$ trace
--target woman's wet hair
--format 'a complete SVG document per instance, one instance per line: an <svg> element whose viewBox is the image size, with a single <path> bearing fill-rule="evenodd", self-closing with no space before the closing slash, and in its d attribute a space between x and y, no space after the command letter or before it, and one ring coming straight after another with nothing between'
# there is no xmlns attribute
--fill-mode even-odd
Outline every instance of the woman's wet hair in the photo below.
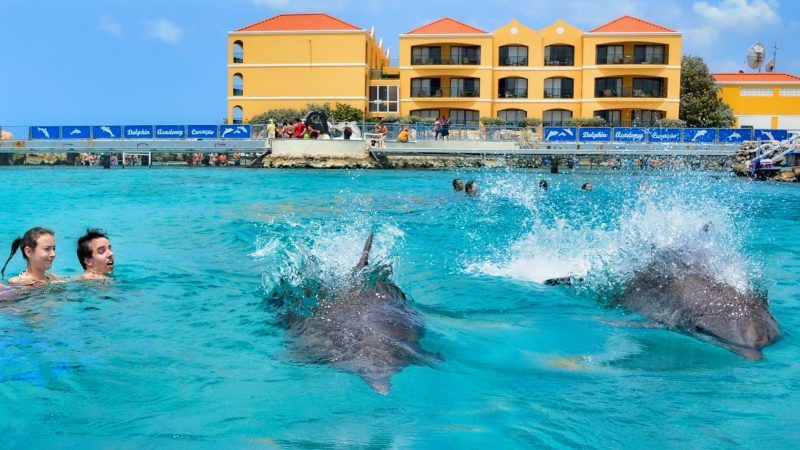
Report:
<svg viewBox="0 0 800 450"><path fill-rule="evenodd" d="M0 277L5 277L5 270L8 264L18 249L22 248L22 256L27 262L28 258L24 251L25 247L30 247L32 249L36 249L38 238L44 235L49 235L54 236L54 232L49 229L41 227L34 227L25 232L24 236L16 238L12 243L11 251L9 256L0 272Z"/></svg>
<svg viewBox="0 0 800 450"><path fill-rule="evenodd" d="M77 256L80 263L84 270L86 269L86 264L84 260L92 257L92 251L89 245L92 240L100 238L107 238L105 231L101 229L87 229L85 234L78 239L77 246Z"/></svg>

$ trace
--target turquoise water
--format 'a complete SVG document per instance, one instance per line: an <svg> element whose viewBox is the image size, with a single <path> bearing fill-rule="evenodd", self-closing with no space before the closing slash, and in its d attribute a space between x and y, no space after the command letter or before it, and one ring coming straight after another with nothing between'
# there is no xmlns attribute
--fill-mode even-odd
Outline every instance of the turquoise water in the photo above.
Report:
<svg viewBox="0 0 800 450"><path fill-rule="evenodd" d="M708 173L575 171L557 175L536 171L276 171L237 169L121 168L0 168L3 185L0 243L5 248L30 226L47 226L56 230L58 255L52 271L64 277L79 274L74 242L86 227L103 227L109 232L117 258L116 281L110 284L70 283L51 287L0 307L0 440L3 448L76 447L386 448L575 447L602 448L797 448L799 443L800 365L797 274L800 269L800 190L798 186L751 182ZM320 280L333 283L353 267L369 230L377 232L373 258L394 265L394 281L408 294L428 329L421 347L443 358L432 366L409 366L393 377L390 395L377 395L358 376L326 366L298 363L287 352L287 339L266 299L280 277L302 278L305 261L314 260ZM603 304L627 274L644 263L649 249L674 246L698 246L712 256L708 264L718 277L744 289L766 290L784 338L764 350L765 359L753 362L724 349L675 332L624 326L636 317ZM450 190L453 177L478 180L481 191L475 199ZM572 287L545 287L541 280L565 275L580 276L585 283ZM15 275L24 268L18 254L6 272ZM546 194L535 188L541 178L550 180ZM579 192L584 181L594 183L594 192ZM646 192L637 188L645 177L653 187ZM711 224L707 235L697 232L706 222Z"/></svg>

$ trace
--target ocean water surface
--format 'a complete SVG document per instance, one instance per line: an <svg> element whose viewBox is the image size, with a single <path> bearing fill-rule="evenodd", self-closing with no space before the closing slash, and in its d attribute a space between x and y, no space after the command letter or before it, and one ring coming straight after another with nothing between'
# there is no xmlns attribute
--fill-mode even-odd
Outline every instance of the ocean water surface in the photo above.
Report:
<svg viewBox="0 0 800 450"><path fill-rule="evenodd" d="M0 250L33 225L55 229L58 254L52 272L65 277L80 274L74 243L87 227L103 227L109 234L117 260L114 282L56 284L0 303L0 442L4 448L118 448L122 447L263 448L518 448L800 448L800 350L799 346L800 190L797 186L735 179L719 173L569 171L555 175L535 170L346 171L162 168L2 167ZM420 346L442 358L430 366L410 365L392 377L390 394L378 395L358 376L324 365L302 363L287 352L287 339L269 299L282 279L299 288L308 276L333 285L350 272L370 231L376 232L372 260L393 266L393 281L405 291L427 328ZM625 325L641 318L607 304L629 276L661 248L703 249L711 273L740 289L765 292L783 336L756 362L680 333ZM477 180L481 192L474 198L451 190L454 177ZM573 286L544 286L545 279L569 276L583 281ZM5 274L12 277L25 268L18 253ZM592 193L579 190L587 180L595 185ZM548 179L549 191L538 190L538 180Z"/></svg>

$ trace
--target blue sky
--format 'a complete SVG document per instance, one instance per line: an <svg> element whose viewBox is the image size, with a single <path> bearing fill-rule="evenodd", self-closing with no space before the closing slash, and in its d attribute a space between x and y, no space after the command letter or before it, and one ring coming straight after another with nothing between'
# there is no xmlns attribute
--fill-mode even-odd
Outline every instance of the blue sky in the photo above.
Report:
<svg viewBox="0 0 800 450"><path fill-rule="evenodd" d="M0 65L0 126L47 124L150 123L219 123L225 115L226 97L227 32L277 14L291 12L326 12L368 29L375 25L376 33L397 56L397 35L447 15L490 32L514 19L537 30L560 18L586 31L625 14L633 15L683 32L685 54L701 55L716 72L744 69L745 52L753 42L761 42L771 49L775 42L778 46L777 71L800 75L800 59L796 56L800 42L800 2L769 0L683 0L661 1L629 0L604 1L590 0L495 0L491 1L287 0L0 0L2 59Z"/></svg>

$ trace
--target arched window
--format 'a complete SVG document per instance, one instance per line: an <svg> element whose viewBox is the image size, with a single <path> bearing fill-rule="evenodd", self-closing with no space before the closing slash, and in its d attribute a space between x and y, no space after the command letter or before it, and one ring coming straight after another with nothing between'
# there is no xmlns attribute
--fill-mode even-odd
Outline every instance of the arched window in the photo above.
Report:
<svg viewBox="0 0 800 450"><path fill-rule="evenodd" d="M242 107L237 105L238 106L234 106L232 111L233 115L233 123L236 124L243 124L243 111Z"/></svg>
<svg viewBox="0 0 800 450"><path fill-rule="evenodd" d="M238 40L233 43L233 63L243 63L243 41Z"/></svg>
<svg viewBox="0 0 800 450"><path fill-rule="evenodd" d="M506 109L498 111L498 118L504 121L508 124L518 124L527 118L527 112L523 110L515 109Z"/></svg>
<svg viewBox="0 0 800 450"><path fill-rule="evenodd" d="M425 119L432 119L437 120L440 116L440 109L420 109L418 110L413 110L409 112L411 116L417 117Z"/></svg>
<svg viewBox="0 0 800 450"><path fill-rule="evenodd" d="M449 111L450 115L449 119L451 124L477 124L479 121L479 111L475 110L465 109L450 109Z"/></svg>
<svg viewBox="0 0 800 450"><path fill-rule="evenodd" d="M544 80L544 98L573 98L574 94L574 81L572 78L560 77L552 77Z"/></svg>
<svg viewBox="0 0 800 450"><path fill-rule="evenodd" d="M528 80L525 78L509 77L499 79L498 84L498 97L503 98L528 98Z"/></svg>
<svg viewBox="0 0 800 450"><path fill-rule="evenodd" d="M233 96L242 96L243 94L243 77L240 73L236 73L233 77Z"/></svg>
<svg viewBox="0 0 800 450"><path fill-rule="evenodd" d="M570 45L550 45L545 47L544 64L547 65L559 65L574 66L574 47Z"/></svg>
<svg viewBox="0 0 800 450"><path fill-rule="evenodd" d="M528 66L528 47L521 45L509 45L499 47L499 66Z"/></svg>
<svg viewBox="0 0 800 450"><path fill-rule="evenodd" d="M543 116L543 126L560 126L564 124L567 120L572 118L572 111L560 109L553 109L544 111Z"/></svg>

